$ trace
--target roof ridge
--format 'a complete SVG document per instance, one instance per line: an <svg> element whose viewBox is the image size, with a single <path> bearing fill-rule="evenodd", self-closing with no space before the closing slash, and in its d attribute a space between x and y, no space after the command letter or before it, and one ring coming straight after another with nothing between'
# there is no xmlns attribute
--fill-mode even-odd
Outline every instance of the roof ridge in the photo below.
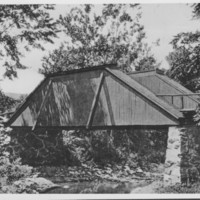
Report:
<svg viewBox="0 0 200 200"><path fill-rule="evenodd" d="M152 69L154 70L150 70L138 71L134 71L126 73L128 75L134 74L145 73L156 71L156 69Z"/></svg>
<svg viewBox="0 0 200 200"><path fill-rule="evenodd" d="M83 72L85 72L97 70L101 70L107 68L116 68L117 70L118 66L117 68L117 64L113 63L114 64L110 64L98 65L90 67L86 67L82 68L69 70L65 71L50 73L45 76L47 77L51 77L49 78L53 77L65 75L76 73Z"/></svg>
<svg viewBox="0 0 200 200"><path fill-rule="evenodd" d="M145 73L152 72L156 72L156 74L165 75L165 71L161 69L157 68L155 69L149 70L139 71L135 71L126 73L127 75L136 74Z"/></svg>

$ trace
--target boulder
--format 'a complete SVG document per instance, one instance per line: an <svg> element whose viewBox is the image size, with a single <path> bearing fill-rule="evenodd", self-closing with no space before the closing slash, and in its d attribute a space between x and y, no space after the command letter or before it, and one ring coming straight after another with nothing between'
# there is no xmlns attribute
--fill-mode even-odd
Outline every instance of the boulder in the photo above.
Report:
<svg viewBox="0 0 200 200"><path fill-rule="evenodd" d="M38 178L25 178L14 182L13 185L14 188L16 193L44 193L50 190L61 186L57 185L50 181L46 179L41 177L36 177Z"/></svg>

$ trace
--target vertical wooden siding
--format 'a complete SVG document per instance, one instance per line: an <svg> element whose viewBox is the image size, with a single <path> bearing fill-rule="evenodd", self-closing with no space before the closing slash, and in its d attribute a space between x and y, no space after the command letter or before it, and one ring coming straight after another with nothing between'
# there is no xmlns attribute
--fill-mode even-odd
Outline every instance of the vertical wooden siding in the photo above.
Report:
<svg viewBox="0 0 200 200"><path fill-rule="evenodd" d="M144 76L131 75L131 77L138 81L141 84L156 94L184 94L183 92L172 86L168 84L164 81L158 77L157 77L155 73L154 75ZM166 101L170 104L172 104L176 107L180 109L184 108L185 109L189 109L196 108L196 107L198 103L194 101L194 100L187 96L182 96L184 97L178 96L173 97L173 101L171 96L161 96L158 98L160 98ZM183 106L182 103L182 99L180 98L183 98Z"/></svg>
<svg viewBox="0 0 200 200"><path fill-rule="evenodd" d="M101 92L100 96L100 100L101 106L106 113L109 118L104 118L104 123L102 120L100 124L107 125L163 125L171 125L176 123L171 120L163 114L149 102L140 96L132 90L114 78L109 75L107 75L104 82L104 86ZM99 125L99 123L96 119L94 124L93 122L93 126ZM111 100L111 104L109 106L107 98ZM106 96L106 90L105 92L106 86L108 89L108 93Z"/></svg>

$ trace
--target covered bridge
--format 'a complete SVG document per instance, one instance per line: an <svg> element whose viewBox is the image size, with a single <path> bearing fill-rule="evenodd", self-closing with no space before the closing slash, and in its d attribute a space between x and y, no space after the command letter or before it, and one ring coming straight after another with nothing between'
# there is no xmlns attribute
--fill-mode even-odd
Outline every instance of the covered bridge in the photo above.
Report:
<svg viewBox="0 0 200 200"><path fill-rule="evenodd" d="M27 98L23 105L16 111L6 124L16 130L20 130L18 133L19 138L21 129L28 130L32 133L41 128L47 130L95 129L136 128L156 128L163 127L168 128L168 139L169 143L166 155L166 163L170 162L174 164L168 166L166 170L166 181L179 182L181 177L180 162L182 162L180 157L184 144L182 141L182 135L192 134L196 138L198 134L198 129L192 124L191 115L194 111L199 103L199 96L186 89L178 83L170 79L159 70L140 72L135 72L128 74L121 72L116 65L106 65L76 70L48 75Z"/></svg>
<svg viewBox="0 0 200 200"><path fill-rule="evenodd" d="M199 102L197 97L191 94L191 92L182 86L164 75L154 71L126 74L122 72L114 65L108 65L86 69L76 70L50 75L31 93L24 103L14 114L8 122L8 125L12 127L29 127L33 129L40 127L70 129L79 128L116 128L124 126L165 126L180 125L184 120L184 111L189 112L194 110Z"/></svg>

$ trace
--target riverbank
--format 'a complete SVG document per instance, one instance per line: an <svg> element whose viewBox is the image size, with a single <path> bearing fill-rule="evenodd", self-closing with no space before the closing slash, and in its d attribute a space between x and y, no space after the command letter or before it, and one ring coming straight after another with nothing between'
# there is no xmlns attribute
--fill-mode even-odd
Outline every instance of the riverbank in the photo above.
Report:
<svg viewBox="0 0 200 200"><path fill-rule="evenodd" d="M128 166L124 166L116 165L111 167L109 165L101 168L98 166L93 166L81 165L83 166L67 167L45 167L39 168L36 170L40 171L40 176L52 181L52 182L57 184L61 187L46 191L46 193L105 193L134 193L135 189L147 186L151 184L156 181L162 183L163 177L163 172L164 168L163 165L152 165L152 169L150 173L142 170L141 168L137 168L133 169Z"/></svg>

